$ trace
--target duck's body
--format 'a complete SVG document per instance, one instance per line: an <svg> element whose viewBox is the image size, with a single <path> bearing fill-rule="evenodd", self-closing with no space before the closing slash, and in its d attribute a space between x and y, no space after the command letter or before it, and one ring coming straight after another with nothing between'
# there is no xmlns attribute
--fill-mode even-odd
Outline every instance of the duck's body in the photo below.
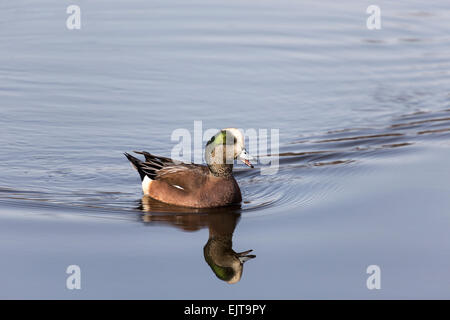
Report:
<svg viewBox="0 0 450 320"><path fill-rule="evenodd" d="M131 161L141 176L143 193L157 200L170 204L182 206L200 208L217 207L240 203L242 199L240 189L236 181L232 175L225 177L217 177L211 173L207 166L194 164L176 163L171 159L153 155L147 152L136 152L145 155L146 161L144 162L126 153L127 158Z"/></svg>
<svg viewBox="0 0 450 320"><path fill-rule="evenodd" d="M169 158L156 156L146 152L135 152L145 156L144 162L126 153L125 154L141 176L143 193L159 201L174 205L198 208L208 208L224 206L240 203L242 198L240 189L232 173L232 160L240 156L247 165L252 166L248 161L248 155L243 146L243 138L241 133L235 129L224 129L211 139L207 145L206 158L208 165L190 164L176 162ZM222 135L226 135L227 131L234 133L233 154L231 164L224 151L225 139Z"/></svg>

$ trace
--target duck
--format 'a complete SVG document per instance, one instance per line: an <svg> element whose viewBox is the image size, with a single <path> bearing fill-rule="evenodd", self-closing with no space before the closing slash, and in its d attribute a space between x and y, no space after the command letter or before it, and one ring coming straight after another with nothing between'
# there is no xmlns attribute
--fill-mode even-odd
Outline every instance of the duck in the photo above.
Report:
<svg viewBox="0 0 450 320"><path fill-rule="evenodd" d="M225 128L216 133L205 145L205 157L206 165L182 162L165 157L154 155L145 151L133 151L145 157L145 162L127 153L123 153L140 175L143 194L161 202L171 205L194 208L210 208L227 206L241 203L242 197L239 186L233 175L233 168L234 160L239 160L249 167L255 168L250 161L254 159L247 151L244 144L244 136L240 130L235 128Z"/></svg>

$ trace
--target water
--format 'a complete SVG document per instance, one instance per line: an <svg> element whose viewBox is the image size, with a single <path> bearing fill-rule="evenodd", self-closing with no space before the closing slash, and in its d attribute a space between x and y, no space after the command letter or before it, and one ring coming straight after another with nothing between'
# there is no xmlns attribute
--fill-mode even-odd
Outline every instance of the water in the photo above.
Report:
<svg viewBox="0 0 450 320"><path fill-rule="evenodd" d="M0 255L0 298L450 298L449 192L450 120L449 92L450 48L450 7L444 0L431 3L378 1L382 14L382 30L367 31L365 11L370 2L230 1L79 1L82 12L82 30L68 31L65 26L67 2L54 1L0 3ZM193 132L194 121L202 121L203 129L226 127L280 129L279 168L277 175L261 175L259 168L251 170L238 165L235 174L245 199L240 207L214 210L189 210L161 205L141 196L138 176L121 153L141 149L168 157L175 143L170 138L174 129L185 128ZM256 257L245 263L241 280L233 285L217 278L204 255L204 246L223 252L252 250ZM66 269L72 263L82 268L82 289L76 292L65 289ZM382 290L366 289L366 268L375 263L382 270Z"/></svg>

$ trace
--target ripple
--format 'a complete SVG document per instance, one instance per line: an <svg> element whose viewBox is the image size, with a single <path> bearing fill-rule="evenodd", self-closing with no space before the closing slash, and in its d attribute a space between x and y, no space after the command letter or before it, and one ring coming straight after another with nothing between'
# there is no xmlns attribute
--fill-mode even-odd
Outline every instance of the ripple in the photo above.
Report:
<svg viewBox="0 0 450 320"><path fill-rule="evenodd" d="M413 146L427 145L436 141L450 138L450 109L438 112L418 111L393 118L385 127L375 127L328 129L323 134L304 135L298 140L285 141L281 147L279 154L270 156L279 158L278 173L271 175L262 175L258 169L236 167L235 174L242 191L244 200L242 205L211 209L197 209L177 207L165 204L147 197L141 198L137 180L130 176L130 170L121 170L119 165L111 167L127 182L118 189L117 185L112 188L81 188L68 191L66 186L54 187L22 189L5 186L0 187L0 199L9 203L13 201L25 206L36 206L32 203L57 207L57 208L93 210L103 215L107 212L120 215L132 212L146 215L208 213L230 211L250 216L257 216L295 210L300 211L319 201L327 201L331 195L339 190L338 180L353 173L366 161L375 161L387 157L400 157L408 154L408 150L413 151ZM90 166L89 172L93 175L100 173L103 179L111 180L99 168ZM51 168L52 172L68 172L63 168ZM72 175L78 177L76 170L71 169ZM41 174L47 174L44 170L40 169ZM94 176L91 181L98 182Z"/></svg>

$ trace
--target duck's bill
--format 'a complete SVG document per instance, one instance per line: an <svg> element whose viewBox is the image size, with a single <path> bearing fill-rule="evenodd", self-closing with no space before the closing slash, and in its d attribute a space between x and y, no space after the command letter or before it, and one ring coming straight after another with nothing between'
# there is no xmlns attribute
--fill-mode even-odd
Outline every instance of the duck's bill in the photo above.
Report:
<svg viewBox="0 0 450 320"><path fill-rule="evenodd" d="M248 166L252 168L254 168L255 167L251 164L250 160L253 160L253 157L249 155L245 148L240 153L237 158L241 161Z"/></svg>
<svg viewBox="0 0 450 320"><path fill-rule="evenodd" d="M237 258L239 259L239 260L242 264L251 259L255 258L257 256L255 255L248 255L246 256Z"/></svg>
<svg viewBox="0 0 450 320"><path fill-rule="evenodd" d="M248 250L248 251L237 253L237 256L241 263L243 263L247 261L256 257L255 255L250 255L248 254L254 250Z"/></svg>
<svg viewBox="0 0 450 320"><path fill-rule="evenodd" d="M254 167L250 162L249 160L243 160L243 163L252 168L254 168Z"/></svg>

